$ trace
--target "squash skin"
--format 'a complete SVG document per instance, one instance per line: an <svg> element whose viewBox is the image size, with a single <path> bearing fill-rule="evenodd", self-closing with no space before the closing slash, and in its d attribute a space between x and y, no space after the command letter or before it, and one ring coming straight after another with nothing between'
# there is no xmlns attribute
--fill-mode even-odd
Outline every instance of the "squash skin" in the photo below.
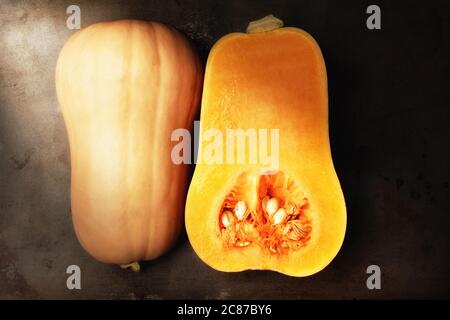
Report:
<svg viewBox="0 0 450 320"><path fill-rule="evenodd" d="M174 165L171 160L171 132L177 128L191 129L192 123L199 106L202 83L202 68L197 54L186 38L174 29L159 23L130 20L121 20L94 24L75 33L64 46L59 56L56 69L56 88L69 138L71 159L71 196L72 218L77 237L84 248L99 261L114 264L124 264L136 261L154 259L168 250L175 242L183 224L183 208L187 187L187 165Z"/></svg>
<svg viewBox="0 0 450 320"><path fill-rule="evenodd" d="M197 164L188 194L186 208L186 229L193 248L200 258L213 268L221 271L234 272L252 269L263 269L276 271L291 276L307 276L318 272L327 266L339 251L345 237L346 221L346 210L344 197L332 161L328 132L328 105L327 82L325 64L319 47L313 38L303 30L295 28L282 28L271 31L252 34L236 33L226 35L215 44L209 55L206 69L202 102L200 137L205 130L216 128L224 132L226 128L280 128L280 163L279 170L294 178L310 200L313 228L312 237L307 247L283 256L271 255L256 246L238 249L225 247L217 231L217 217L225 195L232 187L240 173L246 171L259 173L265 169L260 165L240 164Z"/></svg>

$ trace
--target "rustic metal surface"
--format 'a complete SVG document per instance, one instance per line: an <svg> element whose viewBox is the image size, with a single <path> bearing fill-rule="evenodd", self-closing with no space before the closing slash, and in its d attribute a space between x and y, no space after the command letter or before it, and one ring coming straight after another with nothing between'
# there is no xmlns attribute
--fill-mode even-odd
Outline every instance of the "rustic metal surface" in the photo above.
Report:
<svg viewBox="0 0 450 320"><path fill-rule="evenodd" d="M108 1L2 1L0 7L0 298L295 298L430 298L449 297L450 279L450 245L448 228L450 220L449 186L450 174L450 99L448 87L450 23L448 2L417 5L411 2L382 3L382 30L367 31L365 8L371 3L351 1L345 3L333 1ZM245 30L247 22L271 13L283 19L286 25L301 27L311 33L321 46L326 60L329 76L331 142L337 171L342 183L348 207L348 230L344 246L332 264L319 274L306 278L292 278L271 272L220 273L208 267L198 259L184 236L173 250L158 260L146 263L142 272L137 274L97 262L82 250L74 234L70 217L69 184L70 166L66 133L55 95L53 73L58 52L73 31L66 29L66 9L72 3L81 7L82 27L101 20L127 18L155 20L171 24L193 39L204 61L212 44L226 33ZM382 268L382 289L370 291L366 287L366 266L376 264ZM70 291L66 287L66 266L78 264L82 271L82 289Z"/></svg>

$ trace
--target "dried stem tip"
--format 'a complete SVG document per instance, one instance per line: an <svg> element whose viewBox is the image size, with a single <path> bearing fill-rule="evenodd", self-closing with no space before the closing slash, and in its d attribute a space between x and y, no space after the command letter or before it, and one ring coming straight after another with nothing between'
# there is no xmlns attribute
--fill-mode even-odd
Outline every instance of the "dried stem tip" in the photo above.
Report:
<svg viewBox="0 0 450 320"><path fill-rule="evenodd" d="M134 272L138 272L140 271L140 267L139 262L136 261L128 264L126 264L121 265L119 266L123 269L130 269Z"/></svg>
<svg viewBox="0 0 450 320"><path fill-rule="evenodd" d="M250 22L248 25L247 29L247 33L254 33L270 31L276 29L283 27L283 21L275 17L272 14L265 17L255 21Z"/></svg>

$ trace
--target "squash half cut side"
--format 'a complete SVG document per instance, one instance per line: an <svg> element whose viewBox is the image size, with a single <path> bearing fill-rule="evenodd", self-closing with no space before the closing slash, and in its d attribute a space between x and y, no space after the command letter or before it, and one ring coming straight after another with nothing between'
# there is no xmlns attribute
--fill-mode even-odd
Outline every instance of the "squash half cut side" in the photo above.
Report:
<svg viewBox="0 0 450 320"><path fill-rule="evenodd" d="M217 270L231 272L253 269L272 270L293 276L308 276L321 270L330 263L337 254L343 242L346 226L346 209L343 193L333 165L328 134L328 102L326 68L319 46L309 34L298 28L280 28L279 20L269 16L250 26L247 33L234 33L225 36L215 44L208 57L204 85L201 115L199 157L188 194L186 209L186 225L188 236L194 250L203 261ZM279 129L278 162L276 169L260 162L250 164L251 144L245 143L246 162L211 163L205 160L205 154L208 144L203 135L211 129L220 131L225 137L229 128L249 130Z"/></svg>

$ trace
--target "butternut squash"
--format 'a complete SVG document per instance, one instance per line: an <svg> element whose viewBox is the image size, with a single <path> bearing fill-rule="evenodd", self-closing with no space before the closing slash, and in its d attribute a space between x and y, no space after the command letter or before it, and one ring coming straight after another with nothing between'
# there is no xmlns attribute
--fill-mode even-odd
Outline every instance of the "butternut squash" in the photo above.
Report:
<svg viewBox="0 0 450 320"><path fill-rule="evenodd" d="M174 243L183 223L184 202L187 189L187 165L174 165L171 160L171 132L177 128L190 129L200 101L202 81L202 70L197 54L185 37L172 28L159 23L127 20L94 24L73 34L60 52L56 68L56 88L69 138L71 159L71 201L73 224L80 243L95 258L105 263L129 265L138 270L137 261L153 259L167 251Z"/></svg>
<svg viewBox="0 0 450 320"><path fill-rule="evenodd" d="M274 270L292 276L307 276L322 270L337 254L343 242L346 226L346 209L343 193L333 165L329 142L327 81L325 64L319 47L311 35L300 29L283 27L281 21L271 16L249 24L248 33L233 33L225 36L215 44L209 55L206 68L202 101L199 154L199 158L188 193L186 208L186 227L189 239L194 250L205 263L220 271L235 272L250 269ZM230 128L249 130L277 129L279 133L279 165L274 168L260 162L253 163L249 160L252 154L251 142L248 134L244 148L246 157L244 162L237 161L222 163L201 160L207 157L211 141L202 136L209 130L219 130L223 137ZM238 158L239 148L235 145L233 151L234 159Z"/></svg>

